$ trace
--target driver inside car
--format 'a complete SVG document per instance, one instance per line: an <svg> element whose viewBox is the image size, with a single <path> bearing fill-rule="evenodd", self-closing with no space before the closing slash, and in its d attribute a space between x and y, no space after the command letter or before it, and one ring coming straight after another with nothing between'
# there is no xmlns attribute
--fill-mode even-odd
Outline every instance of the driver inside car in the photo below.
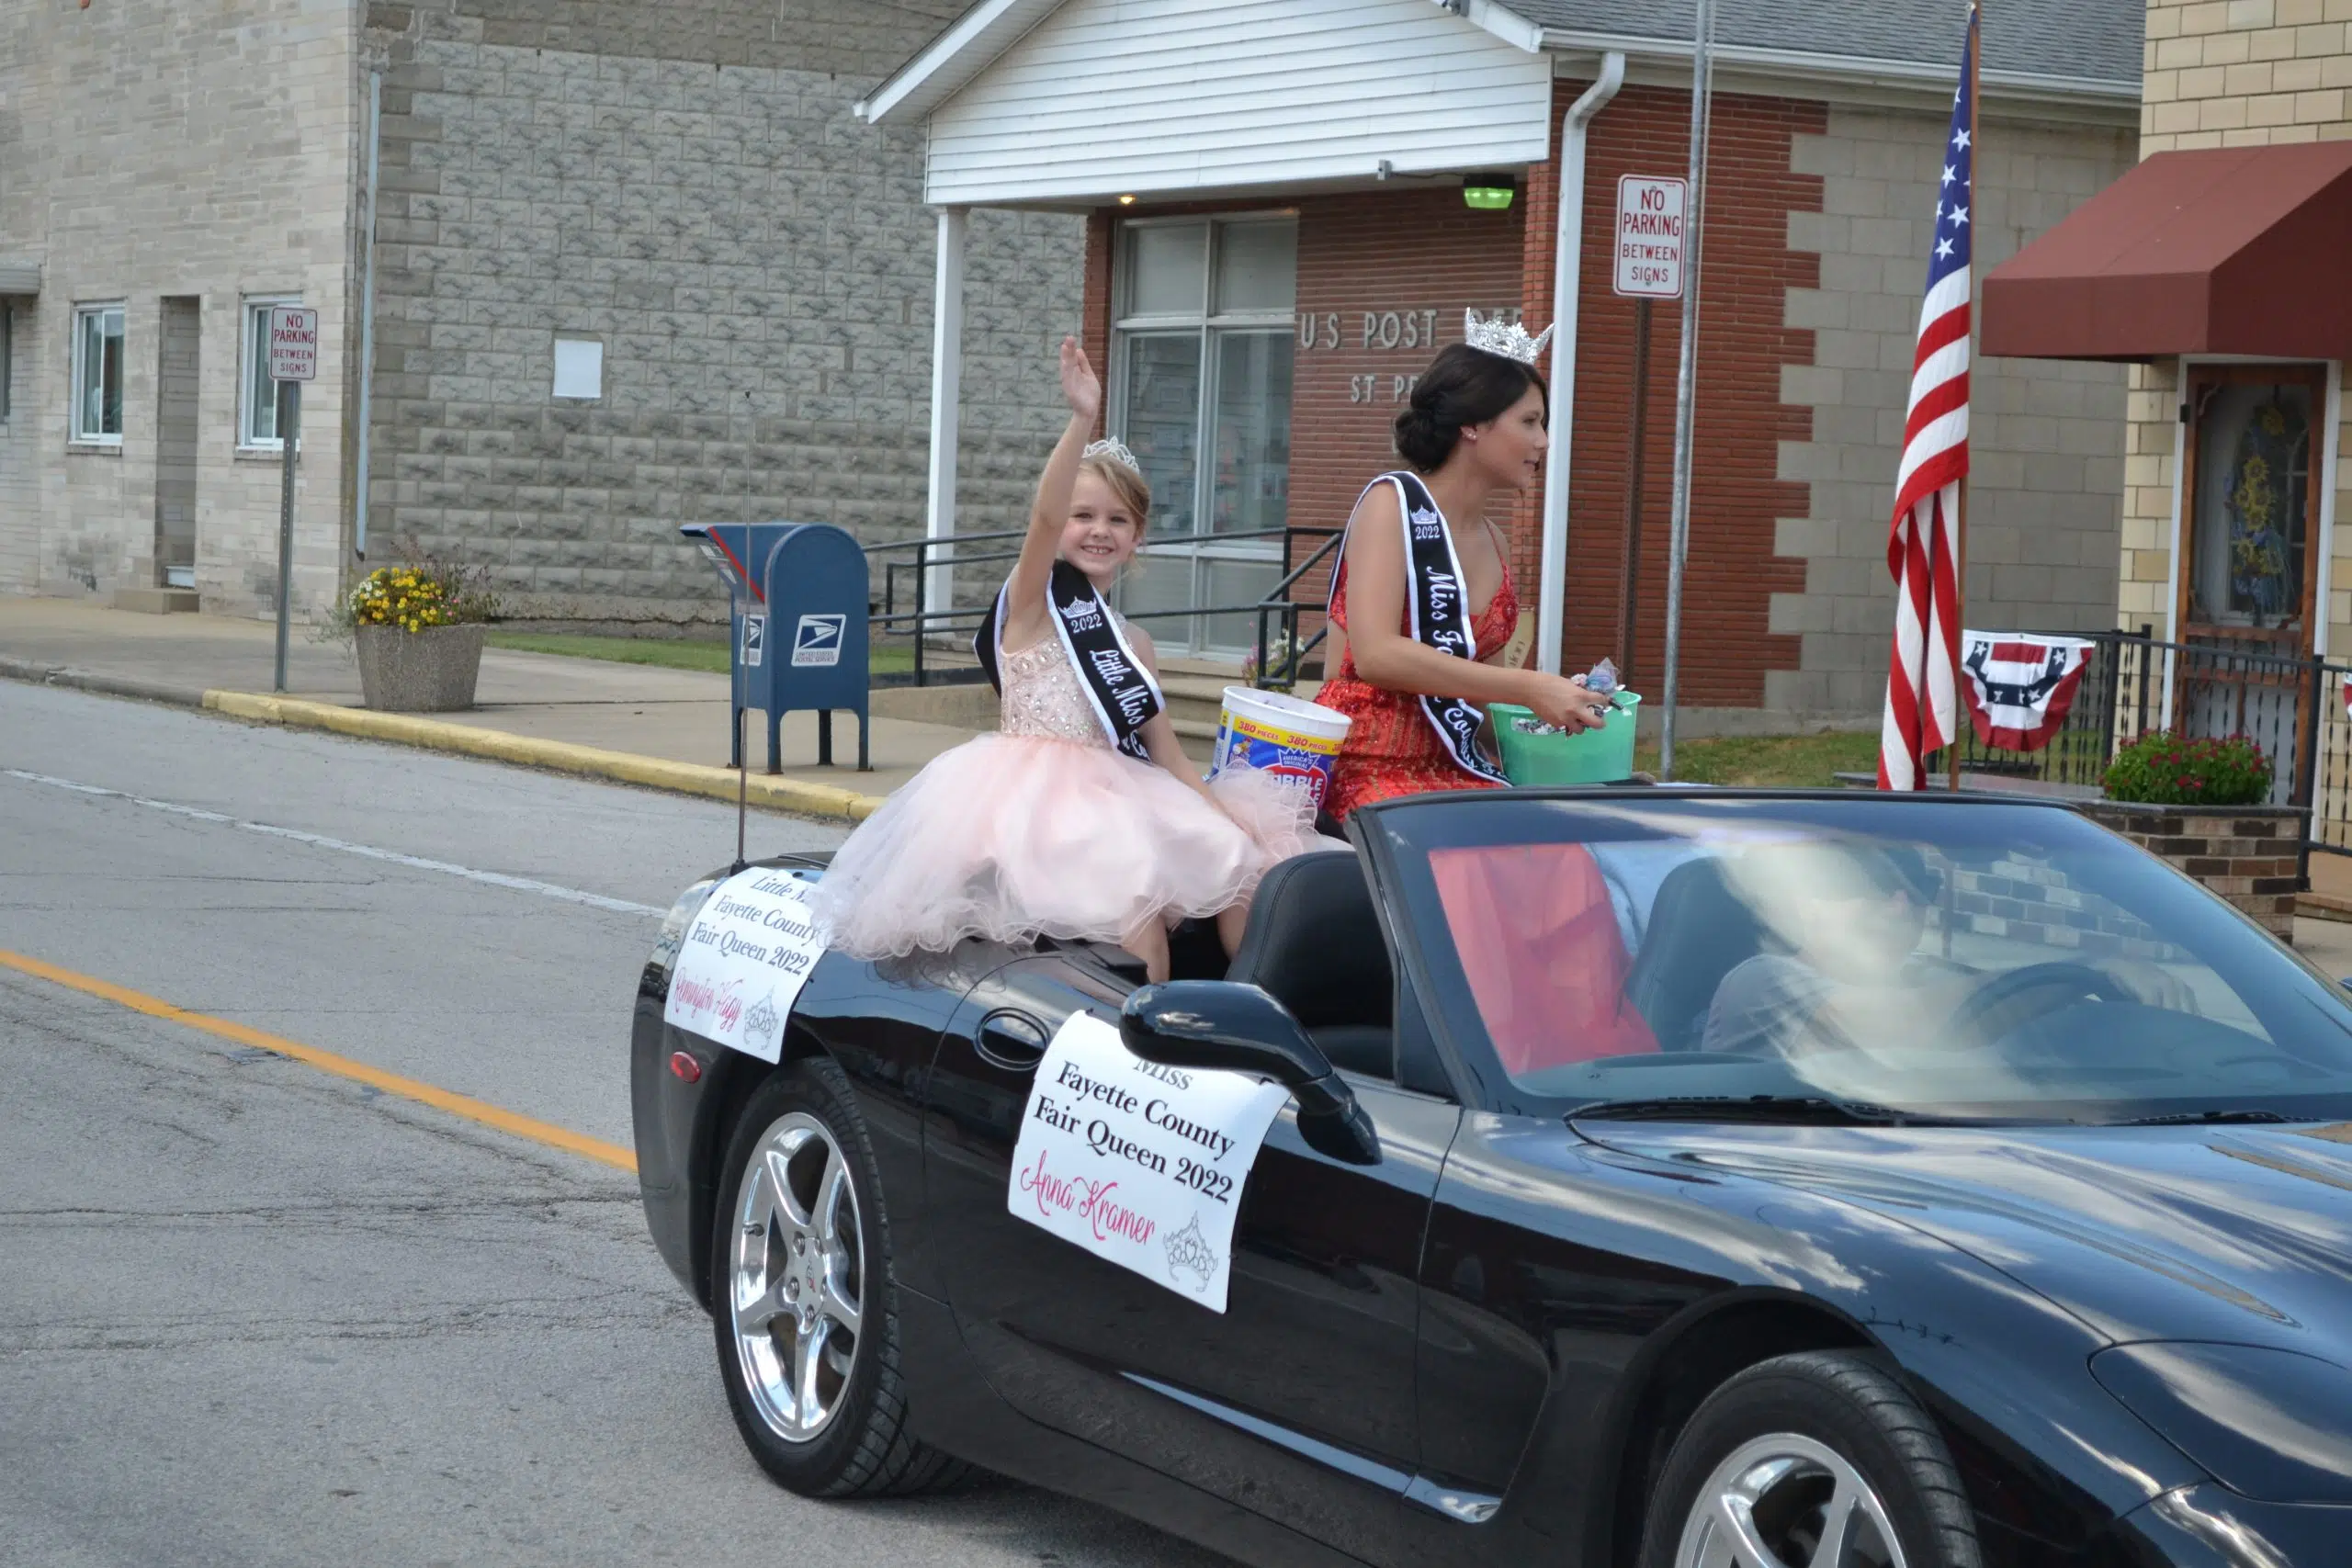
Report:
<svg viewBox="0 0 2352 1568"><path fill-rule="evenodd" d="M1974 990L2017 964L1983 972L1918 952L1941 889L1940 878L1910 846L1844 843L1758 848L1725 864L1731 883L1782 951L1760 953L1735 966L1718 986L1704 1024L1701 1046L1706 1052L1794 1055L1823 1050L1905 1043L1953 1017ZM2114 981L2121 994L2148 1006L2195 1013L2195 998L2176 977L2151 964L2083 955L2078 964Z"/></svg>

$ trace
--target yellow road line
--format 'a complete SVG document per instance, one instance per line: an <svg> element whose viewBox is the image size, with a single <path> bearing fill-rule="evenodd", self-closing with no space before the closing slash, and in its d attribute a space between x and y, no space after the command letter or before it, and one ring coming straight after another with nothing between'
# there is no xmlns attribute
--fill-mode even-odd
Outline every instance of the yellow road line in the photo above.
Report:
<svg viewBox="0 0 2352 1568"><path fill-rule="evenodd" d="M134 1011L299 1061L320 1070L416 1102L504 1134L584 1156L632 1173L638 1169L633 1151L620 1145L514 1112L482 1100L374 1067L326 1051L232 1021L194 1012L151 996L2 949L0 965L107 1001Z"/></svg>

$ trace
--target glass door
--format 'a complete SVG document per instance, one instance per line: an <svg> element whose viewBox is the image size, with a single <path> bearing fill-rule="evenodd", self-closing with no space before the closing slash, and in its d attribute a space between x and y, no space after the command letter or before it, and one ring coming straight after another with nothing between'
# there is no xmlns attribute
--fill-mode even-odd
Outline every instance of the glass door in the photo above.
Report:
<svg viewBox="0 0 2352 1568"><path fill-rule="evenodd" d="M1112 429L1136 455L1154 498L1147 548L1121 589L1121 607L1130 615L1234 606L1223 615L1153 616L1147 624L1156 642L1173 653L1230 658L1246 650L1255 638L1253 606L1281 578L1288 491L1296 240L1295 220L1286 217L1139 221L1123 226L1116 278Z"/></svg>
<svg viewBox="0 0 2352 1568"><path fill-rule="evenodd" d="M2291 662L2311 657L2325 556L2319 524L2320 486L2314 482L2325 400L2325 371L2321 366L2195 366L2188 374L2178 640L2189 647L2179 679L2182 728L2198 736L2254 735L2275 757L2273 801L2286 803L2300 774L2298 748L2309 727L2299 721L2309 694L2306 673Z"/></svg>

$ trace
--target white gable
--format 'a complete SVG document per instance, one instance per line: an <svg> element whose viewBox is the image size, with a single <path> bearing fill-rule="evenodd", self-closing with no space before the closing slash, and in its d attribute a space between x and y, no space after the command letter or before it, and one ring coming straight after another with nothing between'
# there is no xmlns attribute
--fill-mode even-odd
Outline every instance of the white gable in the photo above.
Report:
<svg viewBox="0 0 2352 1568"><path fill-rule="evenodd" d="M1552 78L1549 56L1511 43L1428 0L1069 0L931 114L926 199L935 205L1107 201L1125 193L1150 198L1372 177L1384 159L1397 174L1519 165L1545 157Z"/></svg>

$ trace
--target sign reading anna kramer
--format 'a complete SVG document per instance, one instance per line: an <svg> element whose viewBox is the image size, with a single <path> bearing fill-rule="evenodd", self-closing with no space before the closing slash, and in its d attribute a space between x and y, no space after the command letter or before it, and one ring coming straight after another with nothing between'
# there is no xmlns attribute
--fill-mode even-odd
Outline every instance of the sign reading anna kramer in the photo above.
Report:
<svg viewBox="0 0 2352 1568"><path fill-rule="evenodd" d="M1011 1214L1220 1313L1226 1311L1233 1230L1247 1178L1272 1121L1289 1097L1285 1089L1229 1073L1171 1068L1146 1062L1127 1052L1115 1028L1090 1013L1073 1015L1055 1036L1036 1071L1014 1156L1007 1202Z"/></svg>
<svg viewBox="0 0 2352 1568"><path fill-rule="evenodd" d="M706 900L681 942L664 1009L664 1021L771 1063L778 1061L785 1022L826 943L811 907L812 886L782 869L753 867L723 882Z"/></svg>

